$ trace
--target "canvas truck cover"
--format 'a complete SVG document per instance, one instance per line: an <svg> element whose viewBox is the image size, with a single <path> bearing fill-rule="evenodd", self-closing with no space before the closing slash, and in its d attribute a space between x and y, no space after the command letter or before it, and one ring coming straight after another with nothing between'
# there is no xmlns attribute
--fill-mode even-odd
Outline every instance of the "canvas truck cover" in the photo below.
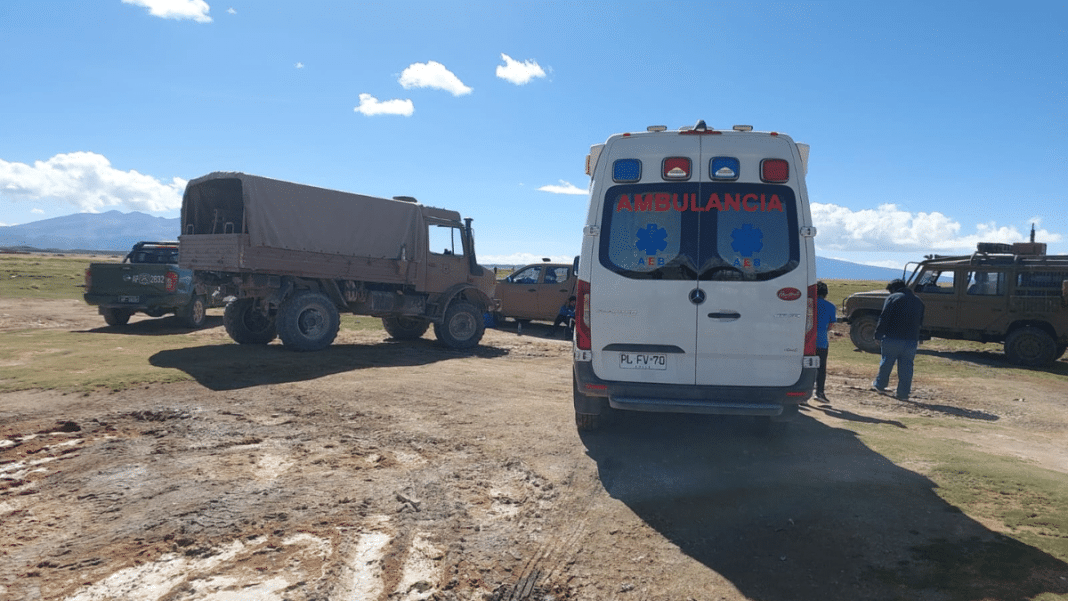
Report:
<svg viewBox="0 0 1068 601"><path fill-rule="evenodd" d="M331 190L234 172L215 172L188 182L182 207L182 235L247 234L249 246L284 250L399 260L410 260L423 253L425 218L459 222L460 215L456 212L428 207L414 203Z"/></svg>

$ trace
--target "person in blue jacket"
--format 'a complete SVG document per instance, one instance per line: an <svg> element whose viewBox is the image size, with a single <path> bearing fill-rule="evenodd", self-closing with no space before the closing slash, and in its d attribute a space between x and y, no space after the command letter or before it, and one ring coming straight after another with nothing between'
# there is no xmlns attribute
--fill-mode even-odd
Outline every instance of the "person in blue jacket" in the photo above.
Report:
<svg viewBox="0 0 1068 601"><path fill-rule="evenodd" d="M571 338L574 326L575 310L577 300L576 296L573 295L568 298L567 302L560 307L558 314L554 322L550 333L550 337L555 337L557 328L563 324L565 328L565 338Z"/></svg>
<svg viewBox="0 0 1068 601"><path fill-rule="evenodd" d="M906 402L910 397L914 366L914 360L917 350L925 309L923 301L916 296L901 279L895 279L886 286L890 294L884 303L875 332L875 339L881 341L881 359L877 376L872 385L872 389L883 394L889 394L887 388L891 372L896 362L898 369L898 379L896 391L896 399Z"/></svg>
<svg viewBox="0 0 1068 601"><path fill-rule="evenodd" d="M817 289L816 321L817 333L816 347L820 362L817 374L815 398L826 403L830 402L825 393L825 389L829 344L829 325L836 322L836 306L825 298L828 294L828 287L824 282L820 281L816 283Z"/></svg>

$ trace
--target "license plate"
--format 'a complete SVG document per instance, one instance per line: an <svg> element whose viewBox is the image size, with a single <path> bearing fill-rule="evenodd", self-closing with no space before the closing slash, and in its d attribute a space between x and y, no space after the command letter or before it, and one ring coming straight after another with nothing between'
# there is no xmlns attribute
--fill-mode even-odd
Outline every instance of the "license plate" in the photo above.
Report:
<svg viewBox="0 0 1068 601"><path fill-rule="evenodd" d="M119 296L119 302L126 303L139 303L139 296Z"/></svg>
<svg viewBox="0 0 1068 601"><path fill-rule="evenodd" d="M626 369L649 370L667 370L666 354L658 353L625 353L620 353L620 369Z"/></svg>

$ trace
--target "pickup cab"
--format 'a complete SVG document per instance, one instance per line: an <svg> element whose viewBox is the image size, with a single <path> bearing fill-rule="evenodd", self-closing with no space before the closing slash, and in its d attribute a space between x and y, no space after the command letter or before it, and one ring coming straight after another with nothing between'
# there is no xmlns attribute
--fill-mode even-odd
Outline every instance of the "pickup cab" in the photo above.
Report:
<svg viewBox="0 0 1068 601"><path fill-rule="evenodd" d="M142 312L154 318L175 313L189 328L200 328L206 320L206 310L211 306L222 305L216 294L196 294L193 282L193 271L178 267L179 246L177 242L157 242L144 241L136 243L121 263L91 263L85 271L84 299L90 306L96 306L109 326L125 326L133 313Z"/></svg>

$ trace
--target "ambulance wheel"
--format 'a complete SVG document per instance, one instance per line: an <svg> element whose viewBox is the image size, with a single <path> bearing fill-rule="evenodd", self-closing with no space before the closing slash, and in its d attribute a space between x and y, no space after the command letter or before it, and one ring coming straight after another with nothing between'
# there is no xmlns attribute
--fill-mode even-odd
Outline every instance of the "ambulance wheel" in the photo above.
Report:
<svg viewBox="0 0 1068 601"><path fill-rule="evenodd" d="M881 345L875 338L875 332L878 322L877 316L869 314L865 314L851 319L850 336L851 340L856 347L860 350L871 353L881 353Z"/></svg>
<svg viewBox="0 0 1068 601"><path fill-rule="evenodd" d="M485 329L485 323L481 312L471 303L464 301L455 301L449 305L442 323L436 324L434 328L435 334L439 341L454 349L464 349L476 346L483 336Z"/></svg>
<svg viewBox="0 0 1068 601"><path fill-rule="evenodd" d="M228 303L224 310L224 327L229 336L239 344L254 344L265 345L271 342L277 336L274 320L255 309L255 298L241 298Z"/></svg>
<svg viewBox="0 0 1068 601"><path fill-rule="evenodd" d="M279 336L287 349L303 352L308 352L321 350L332 344L339 330L340 318L338 309L325 294L306 290L295 294L286 299L279 308L276 323Z"/></svg>
<svg viewBox="0 0 1068 601"><path fill-rule="evenodd" d="M399 340L412 340L420 338L429 329L430 322L423 318L404 316L399 317L390 317L382 318L383 327L392 338Z"/></svg>

